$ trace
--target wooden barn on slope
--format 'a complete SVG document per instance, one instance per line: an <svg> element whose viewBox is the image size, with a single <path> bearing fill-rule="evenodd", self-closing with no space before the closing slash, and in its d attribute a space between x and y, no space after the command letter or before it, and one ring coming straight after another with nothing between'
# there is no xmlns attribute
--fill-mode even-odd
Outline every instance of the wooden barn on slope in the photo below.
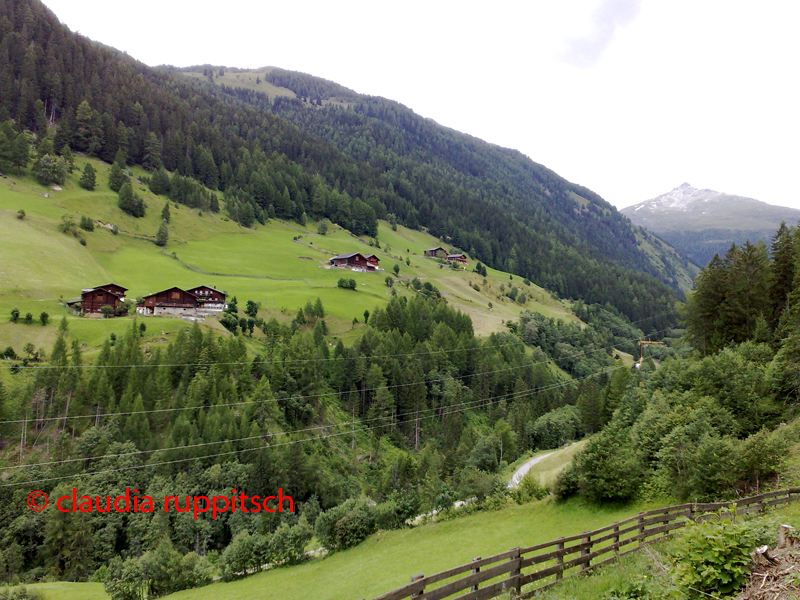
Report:
<svg viewBox="0 0 800 600"><path fill-rule="evenodd" d="M446 260L449 262L455 262L466 265L467 263L467 259L466 255L462 254L449 254Z"/></svg>
<svg viewBox="0 0 800 600"><path fill-rule="evenodd" d="M137 313L144 315L194 315L198 304L197 296L194 294L176 287L173 287L144 297L142 302L137 305Z"/></svg>
<svg viewBox="0 0 800 600"><path fill-rule="evenodd" d="M111 283L91 288L86 288L81 290L81 297L66 302L67 306L74 309L79 309L83 315L100 314L103 306L110 306L115 313L125 300L125 293L128 289L113 283Z"/></svg>
<svg viewBox="0 0 800 600"><path fill-rule="evenodd" d="M360 271L374 271L379 269L379 258L374 255L364 255L359 252L343 254L330 258L329 260L330 265L337 268L345 268Z"/></svg>
<svg viewBox="0 0 800 600"><path fill-rule="evenodd" d="M447 256L447 252L444 248L440 247L435 247L437 248L432 248L425 250L423 254L427 257L443 259Z"/></svg>

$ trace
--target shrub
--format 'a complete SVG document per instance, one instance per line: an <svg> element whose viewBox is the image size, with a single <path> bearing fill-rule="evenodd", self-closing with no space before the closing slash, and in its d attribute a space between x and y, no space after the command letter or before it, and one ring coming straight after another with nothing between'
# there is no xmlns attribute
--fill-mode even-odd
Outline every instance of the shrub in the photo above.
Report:
<svg viewBox="0 0 800 600"><path fill-rule="evenodd" d="M678 546L673 555L676 565L674 571L676 580L690 598L701 598L711 594L719 596L731 594L746 584L750 570L751 552L755 544L754 536L747 523L733 522L723 519L719 521L706 521L699 524L690 522L679 539Z"/></svg>
<svg viewBox="0 0 800 600"><path fill-rule="evenodd" d="M36 172L37 180L43 185L57 184L61 185L65 182L67 171L67 164L63 157L58 157L51 154L46 154L37 161Z"/></svg>
<svg viewBox="0 0 800 600"><path fill-rule="evenodd" d="M340 278L338 281L337 286L340 288L354 290L356 289L356 281L353 279Z"/></svg>
<svg viewBox="0 0 800 600"><path fill-rule="evenodd" d="M368 537L375 529L375 519L370 509L363 502L351 499L323 513L318 517L315 528L316 536L327 549L332 552L345 549L356 545Z"/></svg>
<svg viewBox="0 0 800 600"><path fill-rule="evenodd" d="M540 481L538 475L530 471L523 476L518 486L513 492L515 500L520 504L542 499L549 494L548 490Z"/></svg>
<svg viewBox="0 0 800 600"><path fill-rule="evenodd" d="M94 231L94 223L92 219L88 216L82 215L79 224L80 228L86 231Z"/></svg>
<svg viewBox="0 0 800 600"><path fill-rule="evenodd" d="M311 540L314 532L305 517L301 517L298 523L290 528L286 523L281 524L271 537L268 544L269 554L269 562L276 564L292 564L301 561L304 556L305 545Z"/></svg>
<svg viewBox="0 0 800 600"><path fill-rule="evenodd" d="M26 216L26 212L24 210L20 209L17 213L17 218L21 220L24 220Z"/></svg>
<svg viewBox="0 0 800 600"><path fill-rule="evenodd" d="M558 500L565 500L577 494L579 490L579 477L578 472L575 466L574 458L557 476L553 486L553 492Z"/></svg>

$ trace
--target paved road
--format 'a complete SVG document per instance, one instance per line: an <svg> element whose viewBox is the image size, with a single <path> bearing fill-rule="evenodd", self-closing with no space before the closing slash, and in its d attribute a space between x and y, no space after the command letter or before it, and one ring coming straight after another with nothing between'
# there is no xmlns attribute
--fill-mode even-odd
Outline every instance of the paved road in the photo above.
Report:
<svg viewBox="0 0 800 600"><path fill-rule="evenodd" d="M537 463L555 453L554 451L533 458L526 462L520 467L517 470L513 475L507 484L507 488L511 488L517 486L528 471Z"/></svg>

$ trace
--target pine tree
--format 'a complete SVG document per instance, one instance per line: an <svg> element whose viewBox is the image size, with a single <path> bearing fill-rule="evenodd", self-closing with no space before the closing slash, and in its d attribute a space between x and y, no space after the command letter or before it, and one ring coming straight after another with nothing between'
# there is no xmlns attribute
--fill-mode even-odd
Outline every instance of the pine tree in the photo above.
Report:
<svg viewBox="0 0 800 600"><path fill-rule="evenodd" d="M119 162L115 161L110 169L109 178L109 186L114 192L119 192L128 179L127 176L123 173L122 168Z"/></svg>
<svg viewBox="0 0 800 600"><path fill-rule="evenodd" d="M126 182L119 190L119 194L118 205L120 209L134 217L143 217L145 214L145 206L143 201L139 196L134 193L130 182Z"/></svg>
<svg viewBox="0 0 800 600"><path fill-rule="evenodd" d="M788 301L792 288L795 270L795 258L794 254L795 230L786 226L785 222L781 222L780 226L773 238L771 249L772 261L770 267L769 290L769 296L771 307L771 324L773 329L777 326L784 311L787 307Z"/></svg>
<svg viewBox="0 0 800 600"><path fill-rule="evenodd" d="M161 224L157 233L155 243L159 246L165 246L168 241L168 237L167 220L162 220Z"/></svg>
<svg viewBox="0 0 800 600"><path fill-rule="evenodd" d="M161 148L161 144L154 132L150 132L145 147L145 153L142 165L147 171L156 171L162 167Z"/></svg>
<svg viewBox="0 0 800 600"><path fill-rule="evenodd" d="M164 222L169 223L171 219L171 218L169 202L168 200L165 204L161 214L162 220Z"/></svg>
<svg viewBox="0 0 800 600"><path fill-rule="evenodd" d="M170 188L169 176L166 170L162 167L157 170L153 175L150 181L149 187L152 192L157 195L168 195Z"/></svg>
<svg viewBox="0 0 800 600"><path fill-rule="evenodd" d="M86 163L81 177L79 181L79 185L83 188L92 192L95 188L96 182L96 172L91 163Z"/></svg>
<svg viewBox="0 0 800 600"><path fill-rule="evenodd" d="M30 150L29 143L26 136L23 134L18 134L15 138L11 146L11 162L17 169L17 176L20 176L21 169L26 167L30 159Z"/></svg>

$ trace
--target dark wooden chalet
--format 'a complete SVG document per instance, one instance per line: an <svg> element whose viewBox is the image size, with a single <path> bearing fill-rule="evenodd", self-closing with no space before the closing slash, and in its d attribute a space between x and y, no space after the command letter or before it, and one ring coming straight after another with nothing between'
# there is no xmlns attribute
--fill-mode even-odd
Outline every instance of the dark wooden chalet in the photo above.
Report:
<svg viewBox="0 0 800 600"><path fill-rule="evenodd" d="M103 306L111 306L115 311L123 302L127 288L111 283L92 288L84 289L81 292L81 297L80 304L82 313L86 314L91 313L100 313Z"/></svg>
<svg viewBox="0 0 800 600"><path fill-rule="evenodd" d="M443 259L448 255L445 249L441 247L437 247L435 248L431 248L424 251L424 256L435 258L439 258Z"/></svg>
<svg viewBox="0 0 800 600"><path fill-rule="evenodd" d="M195 309L198 305L198 299L196 295L177 287L173 287L144 297L142 302L137 305L137 312L146 315L194 313Z"/></svg>
<svg viewBox="0 0 800 600"><path fill-rule="evenodd" d="M203 285L187 290L187 292L196 296L198 305L198 308L213 310L224 310L226 302L226 294L216 289L209 286Z"/></svg>
<svg viewBox="0 0 800 600"><path fill-rule="evenodd" d="M342 254L329 259L329 263L334 267L365 270L376 270L379 266L379 260L377 256L373 255L366 256L358 252L354 253Z"/></svg>
<svg viewBox="0 0 800 600"><path fill-rule="evenodd" d="M451 254L447 256L447 261L460 263L461 264L467 264L467 259L466 255L462 254Z"/></svg>

